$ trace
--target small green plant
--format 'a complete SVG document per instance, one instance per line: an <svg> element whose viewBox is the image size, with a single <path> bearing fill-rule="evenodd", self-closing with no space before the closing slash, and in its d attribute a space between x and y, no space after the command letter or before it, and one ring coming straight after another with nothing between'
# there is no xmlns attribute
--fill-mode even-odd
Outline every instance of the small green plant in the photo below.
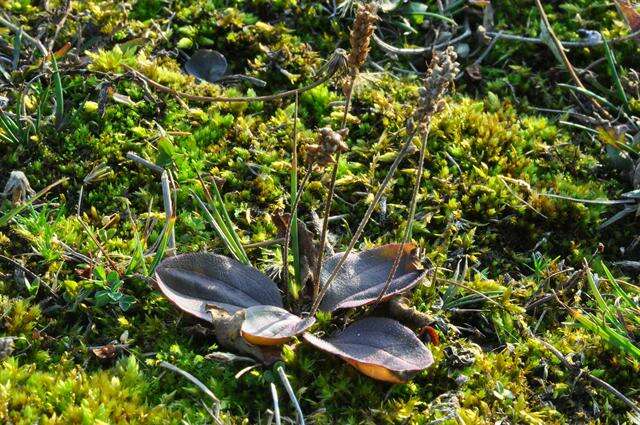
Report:
<svg viewBox="0 0 640 425"><path fill-rule="evenodd" d="M102 307L112 305L119 307L121 310L126 312L135 302L135 297L122 293L121 290L123 282L117 271L113 271L107 272L102 266L98 266L94 271L95 284L100 288L95 293L94 298L94 302L97 307Z"/></svg>
<svg viewBox="0 0 640 425"><path fill-rule="evenodd" d="M594 312L584 311L571 308L572 317L584 328L598 335L609 344L637 361L640 361L640 347L637 342L636 337L640 331L640 310L637 305L640 298L640 289L633 285L624 283L624 289L613 276L605 264L601 263L601 267L605 274L607 282L611 289L611 294L603 294L599 287L600 280L586 264L586 276L589 292L593 298L596 308Z"/></svg>

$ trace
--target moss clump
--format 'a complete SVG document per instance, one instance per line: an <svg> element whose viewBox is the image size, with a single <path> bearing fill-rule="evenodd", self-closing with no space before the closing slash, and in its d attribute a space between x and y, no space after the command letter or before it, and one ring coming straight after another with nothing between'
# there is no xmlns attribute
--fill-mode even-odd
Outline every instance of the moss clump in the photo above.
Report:
<svg viewBox="0 0 640 425"><path fill-rule="evenodd" d="M87 373L80 367L69 363L53 365L45 371L40 369L34 364L20 364L17 358L10 358L0 365L0 420L6 423L23 424L41 423L52 424L85 423L142 424L181 424L181 416L161 405L151 406L144 401L149 387L134 357L129 357L121 360L113 369L94 373Z"/></svg>

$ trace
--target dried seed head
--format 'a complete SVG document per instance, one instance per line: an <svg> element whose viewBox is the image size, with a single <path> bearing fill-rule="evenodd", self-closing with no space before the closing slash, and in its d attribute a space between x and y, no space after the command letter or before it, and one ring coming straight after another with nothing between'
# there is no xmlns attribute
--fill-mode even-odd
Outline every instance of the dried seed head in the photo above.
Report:
<svg viewBox="0 0 640 425"><path fill-rule="evenodd" d="M441 110L444 104L442 98L447 92L453 83L457 75L460 71L455 50L451 45L445 51L434 52L433 57L425 74L424 85L419 90L420 97L418 108L415 114L414 119L419 125L424 126L430 117Z"/></svg>
<svg viewBox="0 0 640 425"><path fill-rule="evenodd" d="M14 341L13 343L14 338L12 337L3 337L1 338L0 339L0 361L3 360L8 357L13 353L14 349Z"/></svg>
<svg viewBox="0 0 640 425"><path fill-rule="evenodd" d="M32 189L26 176L22 171L12 171L3 191L0 195L5 196L11 195L12 204L15 205L26 201L29 195L34 195L35 191Z"/></svg>
<svg viewBox="0 0 640 425"><path fill-rule="evenodd" d="M338 72L347 67L348 61L348 57L347 52L343 49L337 48L325 64L326 70L329 75L332 75Z"/></svg>
<svg viewBox="0 0 640 425"><path fill-rule="evenodd" d="M371 3L364 5L359 5L356 14L354 25L350 34L350 41L351 49L348 58L348 63L352 73L356 73L365 62L370 49L370 40L375 28L375 24L378 19L377 13L377 7L375 3Z"/></svg>
<svg viewBox="0 0 640 425"><path fill-rule="evenodd" d="M343 129L337 132L328 127L320 128L315 144L307 145L305 149L306 161L311 164L316 164L321 166L325 166L334 162L333 155L338 152L342 153L348 151L348 147L344 140L348 133L348 129Z"/></svg>

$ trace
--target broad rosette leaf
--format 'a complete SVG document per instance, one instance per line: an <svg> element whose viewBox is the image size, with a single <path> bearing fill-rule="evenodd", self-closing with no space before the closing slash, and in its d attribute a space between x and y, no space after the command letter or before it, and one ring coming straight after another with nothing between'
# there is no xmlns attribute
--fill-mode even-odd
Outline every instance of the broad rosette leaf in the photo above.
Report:
<svg viewBox="0 0 640 425"><path fill-rule="evenodd" d="M294 337L301 334L315 323L315 318L311 317L304 319L289 312L281 308L273 306L256 306L245 309L245 317L241 329L241 336L248 342L252 344L261 346L280 345L285 343Z"/></svg>
<svg viewBox="0 0 640 425"><path fill-rule="evenodd" d="M156 270L156 280L159 288L167 298L184 311L202 319L212 322L207 306L215 306L230 313L234 313L244 308L261 305L282 307L282 298L276 284L270 279L255 269L228 257L209 253L194 253L181 255L165 259Z"/></svg>
<svg viewBox="0 0 640 425"><path fill-rule="evenodd" d="M343 308L352 308L372 303L376 300L384 287L398 252L402 248L402 244L389 244L377 248L357 253L350 254L333 281L330 285L320 305L320 309L324 311L333 311ZM402 258L389 286L382 299L385 300L411 288L424 278L426 272L420 269L420 264L414 253L416 249L415 244L408 243L404 245ZM321 282L326 282L343 254L336 254L326 260L323 264L321 272Z"/></svg>
<svg viewBox="0 0 640 425"><path fill-rule="evenodd" d="M308 333L304 333L304 339L311 344L322 350L340 357L366 375L376 379L393 383L405 383L416 374L432 365L434 361L431 352L415 335L412 331L395 320L384 318L366 318L349 326L343 331L332 338L324 340Z"/></svg>

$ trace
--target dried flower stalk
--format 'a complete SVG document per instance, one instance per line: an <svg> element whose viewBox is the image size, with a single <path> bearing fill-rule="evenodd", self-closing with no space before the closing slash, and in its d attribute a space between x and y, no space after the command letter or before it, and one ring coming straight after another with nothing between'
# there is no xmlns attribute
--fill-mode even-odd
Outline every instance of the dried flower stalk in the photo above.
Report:
<svg viewBox="0 0 640 425"><path fill-rule="evenodd" d="M403 255L404 246L412 236L412 228L417 206L417 201L424 168L424 162L431 119L433 115L441 111L444 106L443 96L449 91L460 71L455 50L451 46L441 52L434 52L433 57L425 74L423 85L420 89L420 97L417 109L414 114L414 119L417 123L419 132L422 138L417 176L410 204L409 215L401 247L398 251L385 283L374 304L377 305L383 298L390 285L392 280L396 273Z"/></svg>
<svg viewBox="0 0 640 425"><path fill-rule="evenodd" d="M377 7L375 3L370 3L366 5L359 5L356 15L354 26L350 34L350 41L351 49L348 56L348 65L352 74L356 74L365 62L370 50L370 44L371 38L375 29L375 24L378 20L377 11Z"/></svg>

